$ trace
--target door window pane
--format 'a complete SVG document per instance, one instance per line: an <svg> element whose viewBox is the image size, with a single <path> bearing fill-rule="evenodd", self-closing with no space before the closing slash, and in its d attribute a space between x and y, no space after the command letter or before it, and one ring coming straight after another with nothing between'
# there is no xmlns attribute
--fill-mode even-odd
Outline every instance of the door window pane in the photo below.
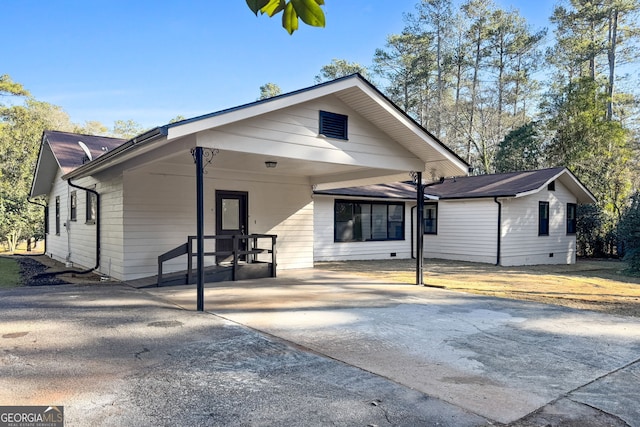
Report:
<svg viewBox="0 0 640 427"><path fill-rule="evenodd" d="M240 227L240 199L222 199L222 230L238 230Z"/></svg>

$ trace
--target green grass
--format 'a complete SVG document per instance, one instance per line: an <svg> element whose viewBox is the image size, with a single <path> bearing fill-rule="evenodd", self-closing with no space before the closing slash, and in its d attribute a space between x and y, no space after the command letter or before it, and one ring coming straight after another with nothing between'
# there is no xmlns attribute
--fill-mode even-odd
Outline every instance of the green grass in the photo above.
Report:
<svg viewBox="0 0 640 427"><path fill-rule="evenodd" d="M20 271L20 266L16 260L4 257L0 257L0 288L11 288L15 287L20 286L21 282Z"/></svg>

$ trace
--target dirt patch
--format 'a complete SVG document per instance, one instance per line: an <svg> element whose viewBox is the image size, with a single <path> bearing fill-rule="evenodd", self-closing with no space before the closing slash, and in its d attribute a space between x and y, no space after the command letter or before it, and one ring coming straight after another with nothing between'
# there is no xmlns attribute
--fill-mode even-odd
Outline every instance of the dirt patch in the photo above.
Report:
<svg viewBox="0 0 640 427"><path fill-rule="evenodd" d="M640 277L633 277L622 274L627 265L619 261L599 260L580 261L572 265L554 265L511 267L502 267L486 264L430 259L425 261L424 276L425 284L452 290L491 296L560 305L580 309L592 310L619 315L640 317ZM379 260L374 261L323 262L316 263L316 267L337 271L348 271L375 278L404 283L415 283L415 260Z"/></svg>

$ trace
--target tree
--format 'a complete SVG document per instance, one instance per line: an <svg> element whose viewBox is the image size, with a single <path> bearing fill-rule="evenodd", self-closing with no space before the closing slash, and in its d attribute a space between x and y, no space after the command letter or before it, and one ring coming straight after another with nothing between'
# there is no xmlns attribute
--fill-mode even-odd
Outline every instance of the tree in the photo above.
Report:
<svg viewBox="0 0 640 427"><path fill-rule="evenodd" d="M634 274L640 274L640 192L636 192L630 199L629 203L624 210L619 225L619 236L621 236L623 247L624 258L629 264L629 271Z"/></svg>
<svg viewBox="0 0 640 427"><path fill-rule="evenodd" d="M536 122L530 122L508 133L500 144L497 151L495 161L495 171L499 173L532 170L538 169L544 166L544 155L543 140L539 134L539 124Z"/></svg>
<svg viewBox="0 0 640 427"><path fill-rule="evenodd" d="M30 96L29 92L20 84L12 81L9 75L5 74L0 76L0 96Z"/></svg>
<svg viewBox="0 0 640 427"><path fill-rule="evenodd" d="M318 27L325 27L325 16L320 6L324 4L324 0L292 0L288 1L282 0L246 0L248 7L257 15L259 11L262 14L267 14L270 18L283 11L282 22L282 26L290 35L298 29L298 17L307 25Z"/></svg>
<svg viewBox="0 0 640 427"><path fill-rule="evenodd" d="M74 130L75 133L90 135L103 136L109 136L109 129L99 121L85 121L85 124L81 126L76 126Z"/></svg>
<svg viewBox="0 0 640 427"><path fill-rule="evenodd" d="M186 118L186 117L182 115L177 115L169 121L170 124L179 122L187 119Z"/></svg>
<svg viewBox="0 0 640 427"><path fill-rule="evenodd" d="M117 137L127 139L132 138L142 133L146 130L142 125L132 120L116 120L113 125L112 134Z"/></svg>
<svg viewBox="0 0 640 427"><path fill-rule="evenodd" d="M55 129L63 131L73 131L74 127L66 113L59 107L28 97L23 105L17 105L0 109L0 235L8 244L10 251L14 251L18 242L27 237L35 236L40 237L44 235L42 216L42 208L28 202L33 171L34 171L43 131L47 129Z"/></svg>
<svg viewBox="0 0 640 427"><path fill-rule="evenodd" d="M407 31L401 34L388 36L385 49L376 49L373 61L373 68L376 73L386 79L389 83L386 90L390 98L406 112L422 124L422 117L419 93L424 75L425 66L424 62L427 57L423 47L428 46L428 38L421 36L415 35Z"/></svg>
<svg viewBox="0 0 640 427"><path fill-rule="evenodd" d="M265 83L267 84L261 86L260 89L260 95L258 99L258 100L262 100L270 98L281 94L282 92L280 88L277 84L273 83Z"/></svg>
<svg viewBox="0 0 640 427"><path fill-rule="evenodd" d="M321 73L315 76L315 82L319 83L332 80L349 75L357 73L361 74L364 78L369 78L367 68L355 62L349 62L343 59L333 59L331 63L322 67L320 72Z"/></svg>

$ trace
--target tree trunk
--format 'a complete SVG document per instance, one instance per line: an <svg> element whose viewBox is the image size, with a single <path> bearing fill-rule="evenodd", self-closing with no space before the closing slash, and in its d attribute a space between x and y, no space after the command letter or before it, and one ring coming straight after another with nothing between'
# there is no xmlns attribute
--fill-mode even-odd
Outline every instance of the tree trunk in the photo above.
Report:
<svg viewBox="0 0 640 427"><path fill-rule="evenodd" d="M619 11L615 6L610 10L609 23L609 33L608 54L609 78L607 90L608 92L606 118L608 121L612 120L612 111L615 76L615 68L617 41L617 33L618 19Z"/></svg>

